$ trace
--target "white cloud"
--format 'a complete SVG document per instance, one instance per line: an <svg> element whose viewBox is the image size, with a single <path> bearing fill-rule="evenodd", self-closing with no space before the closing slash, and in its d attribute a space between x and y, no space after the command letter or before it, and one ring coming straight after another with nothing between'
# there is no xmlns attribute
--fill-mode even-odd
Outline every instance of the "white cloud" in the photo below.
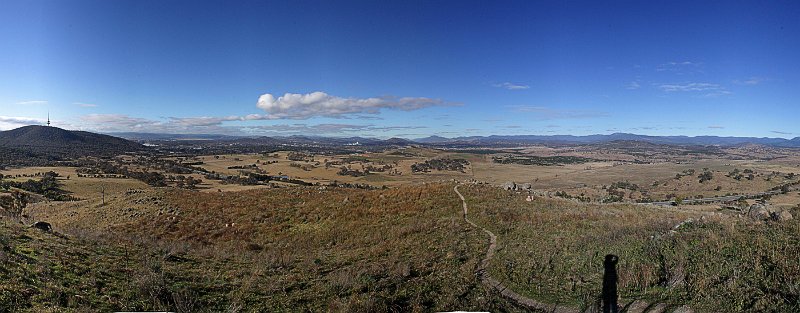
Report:
<svg viewBox="0 0 800 313"><path fill-rule="evenodd" d="M0 116L0 122L12 123L17 124L39 124L45 121L44 120L35 118L22 117L18 117Z"/></svg>
<svg viewBox="0 0 800 313"><path fill-rule="evenodd" d="M521 90L528 89L531 87L527 85L516 84L508 82L503 82L505 83L495 84L492 85L493 87L502 88L510 90Z"/></svg>
<svg viewBox="0 0 800 313"><path fill-rule="evenodd" d="M698 74L702 74L703 63L688 61L682 61L676 62L674 61L662 64L661 64L656 67L656 71L661 72L671 72L677 75Z"/></svg>
<svg viewBox="0 0 800 313"><path fill-rule="evenodd" d="M633 81L626 85L626 89L633 90L638 89L640 88L640 84L636 81Z"/></svg>
<svg viewBox="0 0 800 313"><path fill-rule="evenodd" d="M267 115L249 115L248 119L307 119L315 117L343 118L355 114L377 114L384 109L410 111L435 106L455 105L441 100L421 97L404 97L400 98L394 97L368 98L345 98L329 95L323 92L314 92L307 94L297 94L287 93L277 98L271 94L265 94L259 97L257 107L265 111Z"/></svg>
<svg viewBox="0 0 800 313"><path fill-rule="evenodd" d="M218 126L227 121L241 121L246 119L247 117L230 116L228 117L186 117L188 118L171 117L169 122L176 125L184 127L199 127Z"/></svg>
<svg viewBox="0 0 800 313"><path fill-rule="evenodd" d="M92 129L96 129L102 131L144 131L152 129L157 129L162 123L158 121L140 118L131 117L127 115L117 114L91 114L82 117L81 120L89 124Z"/></svg>
<svg viewBox="0 0 800 313"><path fill-rule="evenodd" d="M657 86L664 91L671 92L675 92L680 91L684 92L689 91L700 91L719 90L724 88L717 84L708 83L704 83L688 82L685 83L661 84Z"/></svg>
<svg viewBox="0 0 800 313"><path fill-rule="evenodd" d="M712 125L707 127L710 129L722 129L726 128L724 126L716 125Z"/></svg>
<svg viewBox="0 0 800 313"><path fill-rule="evenodd" d="M709 98L714 98L718 97L725 96L732 94L730 91L724 90L716 90L718 91L713 91L702 95L702 97Z"/></svg>
<svg viewBox="0 0 800 313"><path fill-rule="evenodd" d="M733 83L739 85L757 85L765 81L766 79L759 77L750 77L750 78L743 80L734 80Z"/></svg>
<svg viewBox="0 0 800 313"><path fill-rule="evenodd" d="M704 93L702 97L716 97L730 95L731 92L721 85L712 83L698 82L684 82L680 83L676 83L658 84L657 87L665 92L685 92Z"/></svg>
<svg viewBox="0 0 800 313"><path fill-rule="evenodd" d="M74 102L73 105L76 105L81 107L88 108L97 107L97 105L95 104L88 103Z"/></svg>
<svg viewBox="0 0 800 313"><path fill-rule="evenodd" d="M29 125L42 125L47 121L40 119L24 117L20 117L0 116L0 130L7 130Z"/></svg>
<svg viewBox="0 0 800 313"><path fill-rule="evenodd" d="M132 132L186 134L213 134L236 135L303 135L362 134L366 133L378 135L387 132L402 130L428 128L424 126L379 126L371 124L364 125L344 124L335 124L331 123L311 125L303 124L287 124L248 126L244 125L226 126L223 122L251 120L261 118L232 116L226 117L188 117L184 118L172 117L162 120L155 120L115 114L91 114L82 117L82 129L103 132Z"/></svg>
<svg viewBox="0 0 800 313"><path fill-rule="evenodd" d="M15 103L18 105L37 105L46 104L49 102L45 100L25 100L27 101L22 101Z"/></svg>
<svg viewBox="0 0 800 313"><path fill-rule="evenodd" d="M329 123L327 124L318 124L314 125L300 124L287 124L243 127L241 131L252 134L265 134L288 135L302 134L307 135L332 134L342 134L358 132L371 132L369 133L416 129L428 128L424 126L386 126L364 125L342 124Z"/></svg>

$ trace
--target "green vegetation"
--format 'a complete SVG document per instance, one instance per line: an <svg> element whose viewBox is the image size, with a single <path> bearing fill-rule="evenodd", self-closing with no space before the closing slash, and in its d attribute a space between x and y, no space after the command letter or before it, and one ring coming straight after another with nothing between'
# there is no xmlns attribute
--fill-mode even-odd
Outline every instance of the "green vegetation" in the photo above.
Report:
<svg viewBox="0 0 800 313"><path fill-rule="evenodd" d="M7 219L0 219L0 264L0 312L88 311L121 311L164 310L168 308L185 308L187 304L184 294L189 277L175 272L175 266L158 253L146 253L141 249L111 245L99 245L25 227Z"/></svg>
<svg viewBox="0 0 800 313"><path fill-rule="evenodd" d="M436 159L428 160L422 163L416 163L411 166L412 172L418 173L419 172L430 172L431 170L444 171L456 171L464 173L467 165L471 163L465 159L459 159L443 158L441 159Z"/></svg>
<svg viewBox="0 0 800 313"><path fill-rule="evenodd" d="M510 156L493 157L493 162L503 164L539 165L540 166L555 166L567 164L581 164L595 161L595 160L588 158L573 156L552 156L548 157L532 156L520 156L516 155Z"/></svg>
<svg viewBox="0 0 800 313"><path fill-rule="evenodd" d="M709 181L713 179L713 174L711 171L705 170L704 171L702 174L698 175L699 181L699 183L703 183L707 181Z"/></svg>
<svg viewBox="0 0 800 313"><path fill-rule="evenodd" d="M59 184L56 178L60 175L51 171L44 173L40 173L35 176L42 177L37 180L29 179L23 182L4 180L0 176L0 188L7 191L12 188L16 188L33 193L39 194L51 200L60 201L64 201L77 200L65 191L59 188Z"/></svg>

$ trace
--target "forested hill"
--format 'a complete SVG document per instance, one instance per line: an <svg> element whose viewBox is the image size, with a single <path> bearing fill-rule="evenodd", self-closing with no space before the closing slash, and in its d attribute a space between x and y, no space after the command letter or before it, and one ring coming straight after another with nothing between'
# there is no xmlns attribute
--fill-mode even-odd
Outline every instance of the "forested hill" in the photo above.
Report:
<svg viewBox="0 0 800 313"><path fill-rule="evenodd" d="M0 160L4 163L11 160L22 161L17 158L21 155L25 155L30 158L55 160L67 157L76 157L90 155L111 155L144 149L145 147L135 142L120 138L111 136L82 131L71 131L49 126L27 126L11 130L0 132L0 153L15 155L7 161L4 156L0 156Z"/></svg>

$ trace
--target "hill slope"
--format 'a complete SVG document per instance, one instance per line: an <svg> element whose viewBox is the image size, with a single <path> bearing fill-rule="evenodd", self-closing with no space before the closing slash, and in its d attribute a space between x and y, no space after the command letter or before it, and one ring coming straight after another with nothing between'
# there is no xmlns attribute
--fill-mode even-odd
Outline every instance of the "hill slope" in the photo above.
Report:
<svg viewBox="0 0 800 313"><path fill-rule="evenodd" d="M0 151L5 151L10 153L1 153L0 160L10 163L21 162L13 155L18 155L22 152L37 157L47 159L57 159L65 157L73 157L89 155L107 155L125 152L141 150L143 146L137 143L120 138L111 136L82 131L70 131L55 127L41 126L26 126L12 130L0 132ZM3 157L8 154L12 156Z"/></svg>

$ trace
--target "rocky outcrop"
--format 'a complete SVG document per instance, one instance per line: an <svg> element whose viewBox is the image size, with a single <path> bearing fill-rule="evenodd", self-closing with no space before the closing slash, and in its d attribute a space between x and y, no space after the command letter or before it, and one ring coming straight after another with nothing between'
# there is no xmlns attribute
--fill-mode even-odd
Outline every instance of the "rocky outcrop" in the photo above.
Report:
<svg viewBox="0 0 800 313"><path fill-rule="evenodd" d="M747 216L752 219L758 221L764 221L783 222L788 221L793 219L793 215L790 211L785 209L778 210L771 206L762 204L753 204L747 212Z"/></svg>
<svg viewBox="0 0 800 313"><path fill-rule="evenodd" d="M793 215L787 210L783 210L779 212L772 212L770 218L774 221L779 222L783 222L788 221L793 219Z"/></svg>
<svg viewBox="0 0 800 313"><path fill-rule="evenodd" d="M749 209L747 215L750 219L762 221L767 219L771 216L765 205L759 204L753 204Z"/></svg>
<svg viewBox="0 0 800 313"><path fill-rule="evenodd" d="M530 183L526 183L518 184L512 181L509 181L500 186L505 190L514 191L527 191L532 190L532 186Z"/></svg>

